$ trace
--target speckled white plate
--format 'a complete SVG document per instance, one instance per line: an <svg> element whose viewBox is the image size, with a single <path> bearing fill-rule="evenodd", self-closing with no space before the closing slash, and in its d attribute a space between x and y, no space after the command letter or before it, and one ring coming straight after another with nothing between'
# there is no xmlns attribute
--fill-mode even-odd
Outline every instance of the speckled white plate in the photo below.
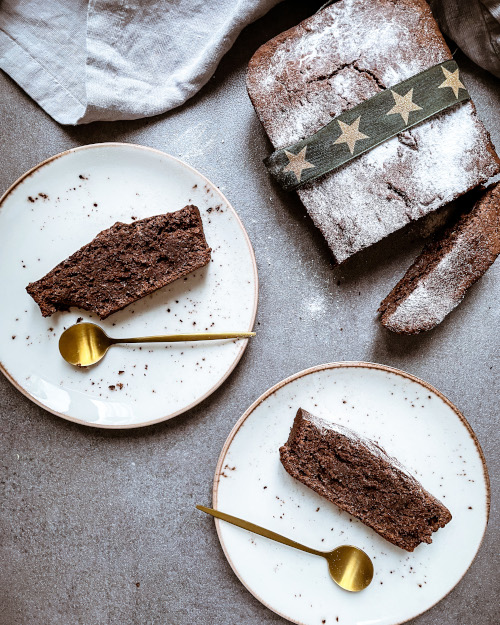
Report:
<svg viewBox="0 0 500 625"><path fill-rule="evenodd" d="M470 566L482 541L489 513L489 481L482 451L472 430L463 416L443 395L426 383L406 373L380 365L365 363L332 363L302 371L271 388L251 406L236 424L224 447L217 467L213 493L214 507L264 526L317 549L328 550L342 544L358 545L373 558L375 573L372 584L364 592L352 594L338 588L329 577L326 561L267 540L221 521L215 521L224 552L235 573L251 593L272 610L293 622L308 625L394 625L407 621L433 606L455 586ZM287 439L296 411L300 407L324 418L333 420L379 442L389 454L396 457L436 496L450 509L454 519L435 534L431 545L421 544L412 554L397 548L355 519L289 476L281 466L278 449Z"/></svg>
<svg viewBox="0 0 500 625"><path fill-rule="evenodd" d="M99 427L120 428L142 426L170 418L196 405L222 384L237 364L248 341L114 347L102 362L90 369L77 369L65 363L58 353L58 339L63 330L81 318L99 323L110 335L132 336L194 331L247 331L252 329L256 313L258 280L253 250L241 221L223 194L199 172L165 153L141 146L109 143L86 146L65 152L38 165L13 184L0 201L0 291L3 295L0 311L0 368L16 387L35 402L53 413L70 420ZM95 316L75 308L44 319L34 301L24 290L27 284L40 278L53 267L116 221L126 222L179 209L189 203L199 206L207 240L213 251L213 262L102 321Z"/></svg>

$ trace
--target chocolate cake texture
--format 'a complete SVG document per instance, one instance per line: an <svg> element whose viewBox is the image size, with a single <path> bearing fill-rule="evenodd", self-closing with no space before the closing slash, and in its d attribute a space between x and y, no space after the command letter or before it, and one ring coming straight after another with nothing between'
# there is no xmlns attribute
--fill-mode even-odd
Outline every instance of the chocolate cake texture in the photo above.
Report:
<svg viewBox="0 0 500 625"><path fill-rule="evenodd" d="M471 211L463 215L440 236L435 236L425 247L406 273L380 305L381 323L387 328L397 333L414 334L434 328L461 302L469 288L486 272L500 253L500 182L487 190L477 201Z"/></svg>
<svg viewBox="0 0 500 625"><path fill-rule="evenodd" d="M431 543L433 533L447 524L452 518L448 509L422 486L396 459L392 458L375 442L359 436L349 429L313 415L299 408L287 442L280 449L281 464L291 476L364 523L394 545L411 552L421 543Z"/></svg>
<svg viewBox="0 0 500 625"><path fill-rule="evenodd" d="M127 224L119 222L98 234L94 239L58 265L38 281L29 284L26 290L39 305L42 315L46 317L73 306L96 313L102 320L141 298L207 264L211 258L211 250L206 241L199 211L196 206L189 205L178 211L150 217Z"/></svg>
<svg viewBox="0 0 500 625"><path fill-rule="evenodd" d="M324 9L260 47L249 62L247 80L248 93L257 113L275 149L286 148L316 132L335 117L388 88L452 57L425 0L342 0ZM458 104L401 133L339 168L303 185L297 192L316 225L324 235L337 262L341 263L360 250L442 206L487 180L500 171L499 160L471 101ZM307 153L301 153L289 167L299 176L302 168L307 166Z"/></svg>

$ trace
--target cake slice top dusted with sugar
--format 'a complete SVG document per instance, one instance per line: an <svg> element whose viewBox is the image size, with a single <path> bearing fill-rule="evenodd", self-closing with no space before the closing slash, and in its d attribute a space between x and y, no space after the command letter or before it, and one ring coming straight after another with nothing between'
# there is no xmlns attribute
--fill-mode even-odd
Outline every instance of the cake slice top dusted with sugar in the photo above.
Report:
<svg viewBox="0 0 500 625"><path fill-rule="evenodd" d="M275 148L285 148L311 135L327 124L336 116L394 85L452 57L425 0L343 0L326 8L263 45L250 60L247 81L248 91L257 113ZM471 101L458 104L401 133L335 170L300 187L298 193L317 227L321 230L338 262L343 262L353 254L451 201L500 171L499 161L485 129L477 117Z"/></svg>

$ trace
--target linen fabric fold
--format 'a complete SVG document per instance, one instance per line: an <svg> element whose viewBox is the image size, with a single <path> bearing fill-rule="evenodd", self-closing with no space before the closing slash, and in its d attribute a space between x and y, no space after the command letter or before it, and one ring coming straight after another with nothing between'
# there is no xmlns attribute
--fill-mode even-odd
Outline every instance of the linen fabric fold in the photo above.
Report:
<svg viewBox="0 0 500 625"><path fill-rule="evenodd" d="M63 124L80 124L100 120L134 119L156 115L180 105L197 92L212 76L221 58L229 49L244 26L263 15L281 0L220 0L213 2L193 0L1 0L0 5L0 67L8 74L54 119Z"/></svg>
<svg viewBox="0 0 500 625"><path fill-rule="evenodd" d="M0 0L0 67L28 93L49 115L62 124L80 124L100 120L134 119L159 114L180 105L196 93L212 76L221 58L230 48L243 27L260 17L282 0L219 0L215 2L194 0ZM500 77L500 0L429 0L442 30L456 42L473 61Z"/></svg>

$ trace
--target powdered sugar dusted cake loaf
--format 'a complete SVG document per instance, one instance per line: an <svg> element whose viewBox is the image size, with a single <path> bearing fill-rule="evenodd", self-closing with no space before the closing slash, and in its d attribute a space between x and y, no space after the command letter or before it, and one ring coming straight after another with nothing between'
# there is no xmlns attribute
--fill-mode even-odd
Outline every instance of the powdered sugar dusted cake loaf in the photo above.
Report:
<svg viewBox="0 0 500 625"><path fill-rule="evenodd" d="M425 0L344 0L326 8L263 45L250 60L247 79L248 92L258 115L276 149L287 147L317 131L334 117L376 94L428 68L451 58L451 54L441 35ZM337 261L342 262L356 252L380 240L392 232L444 205L499 172L499 162L486 131L477 117L472 102L463 102L391 139L340 168L299 188L298 193L316 225L323 233Z"/></svg>
<svg viewBox="0 0 500 625"><path fill-rule="evenodd" d="M421 542L432 543L432 533L446 525L452 518L448 509L425 489L396 459L392 458L375 442L361 437L351 430L312 415L303 409L298 409L287 443L280 450L281 463L290 475L363 522L391 543L408 551L413 551Z"/></svg>
<svg viewBox="0 0 500 625"><path fill-rule="evenodd" d="M457 223L427 245L404 276L384 300L379 309L382 325L395 332L413 334L434 328L461 302L469 287L483 275L500 253L500 182L486 191L469 213L462 216Z"/></svg>

